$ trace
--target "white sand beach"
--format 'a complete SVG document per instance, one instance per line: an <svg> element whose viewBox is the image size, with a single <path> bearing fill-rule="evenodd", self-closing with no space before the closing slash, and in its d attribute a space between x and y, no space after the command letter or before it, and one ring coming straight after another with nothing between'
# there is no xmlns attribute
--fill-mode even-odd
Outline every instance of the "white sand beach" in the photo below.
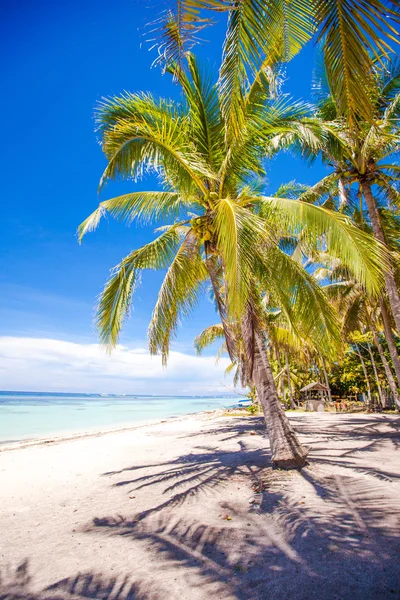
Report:
<svg viewBox="0 0 400 600"><path fill-rule="evenodd" d="M128 600L283 599L377 599L400 598L400 448L399 416L393 415L339 414L302 414L291 416L302 441L311 447L309 466L300 472L272 471L262 418L227 417L217 413L191 416L118 432L0 452L1 535L0 548L0 599L79 599Z"/></svg>

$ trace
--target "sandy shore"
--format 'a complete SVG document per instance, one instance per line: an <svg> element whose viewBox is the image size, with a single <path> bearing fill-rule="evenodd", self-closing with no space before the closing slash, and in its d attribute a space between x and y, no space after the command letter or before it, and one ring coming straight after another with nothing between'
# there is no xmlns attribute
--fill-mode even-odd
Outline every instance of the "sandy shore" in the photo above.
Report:
<svg viewBox="0 0 400 600"><path fill-rule="evenodd" d="M259 418L231 418L207 414L182 418L123 431L48 444L42 444L0 453L0 600L45 599L159 600L208 599L382 600L400 598L400 446L399 417L394 415L303 414L291 416L303 442L311 446L310 465L299 474L271 470L268 441ZM263 493L253 493L262 481Z"/></svg>

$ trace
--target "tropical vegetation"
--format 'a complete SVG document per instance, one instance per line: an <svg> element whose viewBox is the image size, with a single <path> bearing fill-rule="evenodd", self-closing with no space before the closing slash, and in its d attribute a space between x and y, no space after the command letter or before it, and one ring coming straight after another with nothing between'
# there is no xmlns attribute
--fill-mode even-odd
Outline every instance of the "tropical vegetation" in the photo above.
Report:
<svg viewBox="0 0 400 600"><path fill-rule="evenodd" d="M378 183L388 199L397 201L397 131L400 79L394 62L389 62L390 44L394 40L399 17L395 2L359 2L334 0L327 2L236 0L184 1L164 14L157 27L160 36L158 61L181 87L181 101L153 97L151 93L126 93L103 101L97 108L96 118L103 150L108 162L99 186L114 178L138 179L150 171L158 173L163 190L134 192L105 201L79 227L79 238L97 227L104 213L128 223L141 220L160 223L155 239L127 255L113 271L100 298L96 320L102 342L110 348L117 343L143 269L166 270L149 328L150 352L160 353L165 364L181 317L190 314L205 287L210 286L221 322L202 334L196 343L199 349L221 336L241 384L254 388L263 411L269 435L274 464L282 467L302 467L308 451L301 445L282 408L273 372L277 364L293 405L296 382L302 380L294 365L310 364L327 379L342 357L352 352L358 354L363 372L367 361L362 352L373 344L379 352L387 379L392 375L391 392L395 393L399 382L390 371L398 358L396 308L398 249L394 240L399 225L396 210L379 209L371 192ZM280 94L279 65L293 57L316 34L322 42L323 77L328 89L317 108ZM284 186L273 196L266 195L263 183L268 158L290 146L310 160L319 155L334 165L334 173L312 189ZM199 32L211 22L201 11L205 9L228 11L228 24L218 81L202 70L191 50ZM359 184L369 212L349 201L352 184ZM351 328L338 307L341 302L349 315L365 302ZM386 234L378 235L374 222L377 213ZM382 326L389 346L390 359L383 344Z"/></svg>

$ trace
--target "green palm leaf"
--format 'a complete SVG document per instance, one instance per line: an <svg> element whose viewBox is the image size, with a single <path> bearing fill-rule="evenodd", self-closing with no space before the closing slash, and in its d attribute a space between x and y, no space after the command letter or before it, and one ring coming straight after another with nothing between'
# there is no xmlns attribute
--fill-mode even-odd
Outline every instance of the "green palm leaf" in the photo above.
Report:
<svg viewBox="0 0 400 600"><path fill-rule="evenodd" d="M218 95L216 85L212 82L210 77L202 73L194 56L190 52L187 56L188 73L182 69L177 69L173 67L175 74L181 85L190 110L190 126L192 139L196 140L197 150L204 158L210 166L218 168L221 161L222 152L221 141L221 129L222 127Z"/></svg>
<svg viewBox="0 0 400 600"><path fill-rule="evenodd" d="M132 299L132 295L138 282L139 272L146 269L159 269L166 268L173 259L178 245L181 239L181 235L177 230L179 226L174 226L162 234L153 241L128 255L112 272L99 299L96 317L96 323L102 343L110 349L117 343L124 321L128 314Z"/></svg>
<svg viewBox="0 0 400 600"><path fill-rule="evenodd" d="M213 344L216 340L220 339L224 339L225 335L223 325L219 323L206 328L195 338L194 343L195 348L199 356L205 348Z"/></svg>
<svg viewBox="0 0 400 600"><path fill-rule="evenodd" d="M179 185L183 193L189 195L196 189L207 194L207 189L202 180L202 176L212 179L214 176L199 154L195 151L189 135L187 117L183 117L171 103L161 102L157 103L151 98L143 102L143 96L116 98L102 103L98 116L99 128L102 134L102 147L109 161L100 182L100 187L109 179L124 177L140 178L149 168L162 174L168 185Z"/></svg>
<svg viewBox="0 0 400 600"><path fill-rule="evenodd" d="M167 272L159 292L157 302L152 317L148 333L150 350L153 355L160 351L162 355L163 365L167 362L171 338L175 335L179 317L186 317L196 304L200 285L208 278L208 273L200 254L198 238L189 230L183 242L175 255Z"/></svg>
<svg viewBox="0 0 400 600"><path fill-rule="evenodd" d="M296 334L302 336L321 348L323 353L328 354L334 352L340 338L338 324L334 311L329 305L323 291L311 275L296 261L275 246L264 252L259 251L256 264L257 272L257 278L262 288L270 295L271 299L284 313L287 321Z"/></svg>
<svg viewBox="0 0 400 600"><path fill-rule="evenodd" d="M219 200L215 208L216 241L218 250L221 256L224 267L227 291L227 302L229 311L233 317L239 318L252 294L253 279L252 274L255 250L260 243L265 247L273 243L270 234L266 229L264 221L247 209L242 207L237 203L228 198L224 198Z"/></svg>
<svg viewBox="0 0 400 600"><path fill-rule="evenodd" d="M152 27L148 42L157 47L158 55L153 64L160 64L165 70L172 64L178 68L182 68L188 53L192 47L200 41L199 33L213 22L210 18L201 16L200 9L209 8L220 11L230 9L230 0L211 0L207 1L195 0L174 0L151 25Z"/></svg>
<svg viewBox="0 0 400 600"><path fill-rule="evenodd" d="M101 218L108 212L112 217L130 224L135 218L144 222L150 222L172 214L177 215L181 207L182 201L177 193L169 192L159 192L137 192L116 197L100 203L99 207L78 227L78 239L80 243L86 233L93 231L98 227Z"/></svg>
<svg viewBox="0 0 400 600"><path fill-rule="evenodd" d="M390 41L398 42L396 29L390 24L390 17L395 22L400 22L400 15L398 11L398 3L394 1L368 0L324 0L316 3L318 20L322 27L319 35L323 40L325 65L332 94L342 115L346 117L352 127L357 127L359 116L368 122L372 121L375 115L374 96L376 88L373 57L387 56L391 49Z"/></svg>
<svg viewBox="0 0 400 600"><path fill-rule="evenodd" d="M264 197L262 204L262 212L271 219L279 223L295 233L301 230L302 238L322 249L326 246L327 251L335 257L340 258L344 266L348 267L357 279L369 293L379 293L384 283L383 271L389 270L390 258L385 248L370 235L355 227L346 216L311 204L282 198L277 199Z"/></svg>

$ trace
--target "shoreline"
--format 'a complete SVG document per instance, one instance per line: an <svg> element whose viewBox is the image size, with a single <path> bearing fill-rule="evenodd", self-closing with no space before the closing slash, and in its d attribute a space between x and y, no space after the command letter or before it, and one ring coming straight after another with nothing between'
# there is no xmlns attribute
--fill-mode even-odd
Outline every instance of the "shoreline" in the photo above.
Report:
<svg viewBox="0 0 400 600"><path fill-rule="evenodd" d="M88 438L96 438L108 435L132 431L171 422L182 422L191 418L201 418L207 415L211 418L216 418L226 416L228 411L236 411L239 413L229 415L229 418L252 418L250 417L262 418L262 414L254 415L248 413L240 412L244 410L236 407L228 407L224 408L202 411L173 416L162 419L157 419L124 426L117 426L112 428L78 431L74 433L62 433L51 436L30 438L12 441L0 441L0 453L32 447L50 445L55 445L66 442L80 440ZM334 415L338 416L352 414L369 414L367 413L345 413L326 412L320 413L320 417L324 418L328 415ZM299 417L306 414L312 414L305 411L296 411L288 410L287 413L292 417Z"/></svg>
<svg viewBox="0 0 400 600"><path fill-rule="evenodd" d="M107 435L131 431L170 422L176 422L183 421L189 418L200 417L203 415L209 415L222 416L225 409L215 409L210 411L203 411L181 415L172 416L165 419L161 419L148 421L121 427L115 427L111 429L99 429L91 431L83 431L67 434L57 434L53 436L40 437L11 441L0 441L0 453L32 447L46 445L56 445L65 442L90 438L96 438Z"/></svg>

